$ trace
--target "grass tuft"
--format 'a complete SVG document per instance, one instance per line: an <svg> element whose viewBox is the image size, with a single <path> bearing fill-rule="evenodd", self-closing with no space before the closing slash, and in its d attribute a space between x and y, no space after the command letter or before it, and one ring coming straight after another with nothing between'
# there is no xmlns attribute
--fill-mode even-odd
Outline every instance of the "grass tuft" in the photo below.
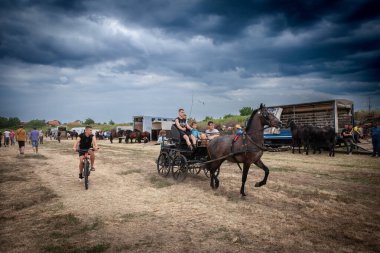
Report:
<svg viewBox="0 0 380 253"><path fill-rule="evenodd" d="M149 178L150 183L154 186L153 187L157 188L161 188L168 187L173 185L173 183L161 177L156 176L154 175Z"/></svg>

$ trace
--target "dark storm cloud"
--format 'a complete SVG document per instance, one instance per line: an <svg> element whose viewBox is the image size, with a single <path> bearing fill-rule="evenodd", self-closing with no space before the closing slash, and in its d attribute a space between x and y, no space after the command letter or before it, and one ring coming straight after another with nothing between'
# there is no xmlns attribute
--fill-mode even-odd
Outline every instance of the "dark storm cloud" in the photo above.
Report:
<svg viewBox="0 0 380 253"><path fill-rule="evenodd" d="M366 96L370 95L379 96L380 70L380 1L374 1L230 1L205 1L199 0L177 1L166 0L120 1L113 0L97 1L47 1L0 1L0 86L2 93L19 94L40 88L52 91L70 89L104 89L105 83L115 90L127 87L129 92L146 90L147 97L155 97L159 91L148 93L154 88L170 87L165 99L171 99L173 89L194 90L196 95L208 100L213 107L218 107L219 100L230 104L223 104L217 114L229 106L236 109L252 100L266 97L250 91L258 89L275 95L282 103L293 102L286 93L290 88L303 99L319 99L351 95ZM32 95L28 100L34 102Z"/></svg>

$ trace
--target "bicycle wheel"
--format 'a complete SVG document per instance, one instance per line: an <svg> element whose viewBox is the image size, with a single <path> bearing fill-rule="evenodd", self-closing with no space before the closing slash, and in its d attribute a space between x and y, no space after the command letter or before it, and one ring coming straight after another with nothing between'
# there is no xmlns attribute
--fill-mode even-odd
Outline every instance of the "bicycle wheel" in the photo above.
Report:
<svg viewBox="0 0 380 253"><path fill-rule="evenodd" d="M87 191L88 187L88 183L89 169L89 165L90 165L88 160L84 160L84 165L83 172L84 180L85 188Z"/></svg>

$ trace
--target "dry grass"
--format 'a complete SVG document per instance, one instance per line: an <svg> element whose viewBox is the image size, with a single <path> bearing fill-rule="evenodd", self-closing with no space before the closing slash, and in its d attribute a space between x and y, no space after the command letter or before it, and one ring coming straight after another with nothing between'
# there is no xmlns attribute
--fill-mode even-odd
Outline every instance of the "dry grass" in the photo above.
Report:
<svg viewBox="0 0 380 253"><path fill-rule="evenodd" d="M260 189L252 186L261 179L264 171L252 165L246 186L247 198L241 198L239 194L241 173L235 164L223 163L220 176L221 187L215 191L210 189L208 180L202 172L196 176L189 176L183 183L176 183L171 177L163 178L157 174L155 162L160 147L151 145L100 142L101 148L96 154L96 172L90 174L90 189L86 192L77 179L78 155L71 151L72 141L48 141L40 147L41 155L33 155L29 145L25 156L18 156L15 148L0 150L0 252L277 252L380 252L380 160L363 155L348 156L338 153L334 159L325 154L308 156L289 153L265 153L263 161L271 169L268 184Z"/></svg>

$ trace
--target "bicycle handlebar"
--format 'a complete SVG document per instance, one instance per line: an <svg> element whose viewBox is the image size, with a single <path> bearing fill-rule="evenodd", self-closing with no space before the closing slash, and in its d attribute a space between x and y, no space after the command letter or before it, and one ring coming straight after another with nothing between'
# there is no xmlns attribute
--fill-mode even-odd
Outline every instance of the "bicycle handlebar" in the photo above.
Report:
<svg viewBox="0 0 380 253"><path fill-rule="evenodd" d="M90 149L77 149L76 152L88 152L90 150L97 151L93 148L88 148Z"/></svg>

